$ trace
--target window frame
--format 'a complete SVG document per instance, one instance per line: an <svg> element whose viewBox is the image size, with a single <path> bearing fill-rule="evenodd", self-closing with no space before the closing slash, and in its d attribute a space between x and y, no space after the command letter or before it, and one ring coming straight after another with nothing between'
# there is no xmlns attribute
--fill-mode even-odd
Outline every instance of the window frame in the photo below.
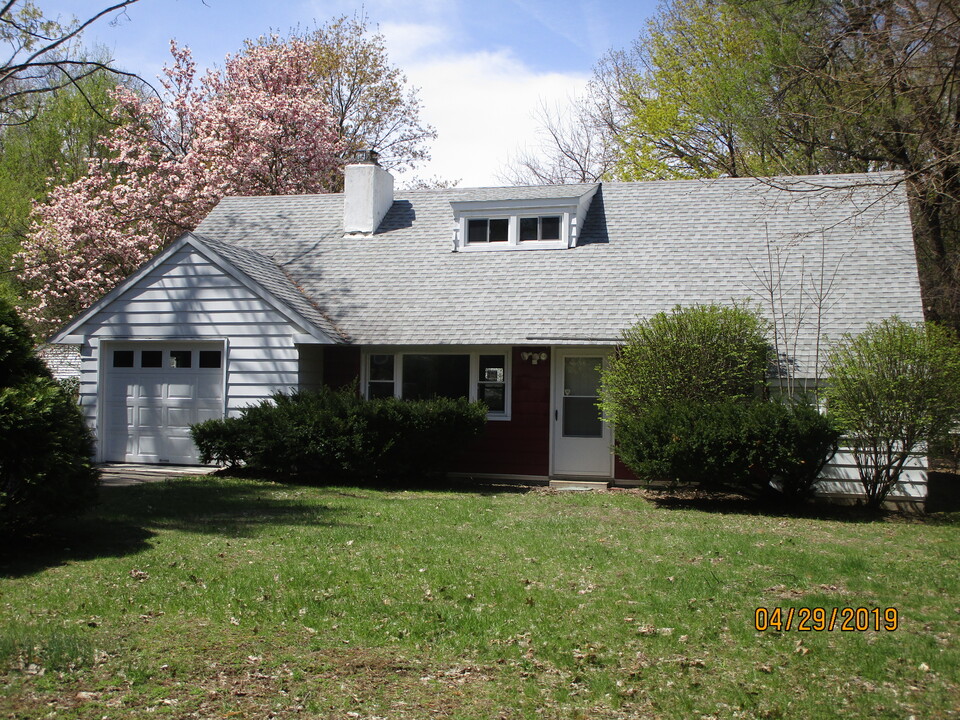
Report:
<svg viewBox="0 0 960 720"><path fill-rule="evenodd" d="M370 365L371 357L375 355L392 355L394 359L394 397L402 398L404 355L468 355L470 359L469 367L468 400L474 403L478 398L480 355L499 355L504 357L504 412L487 412L487 419L493 421L507 421L511 420L512 402L512 347L492 346L445 346L441 347L419 346L399 347L371 347L364 349L361 355L361 385L363 397L369 399Z"/></svg>

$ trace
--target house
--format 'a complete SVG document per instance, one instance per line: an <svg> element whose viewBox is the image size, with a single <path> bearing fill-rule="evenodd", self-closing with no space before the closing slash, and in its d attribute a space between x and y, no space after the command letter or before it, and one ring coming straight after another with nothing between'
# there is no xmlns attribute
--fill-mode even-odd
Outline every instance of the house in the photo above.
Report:
<svg viewBox="0 0 960 720"><path fill-rule="evenodd" d="M612 430L597 413L598 367L617 344L620 331L637 320L677 306L752 298L776 320L782 333L781 358L795 380L811 383L818 376L824 337L856 332L895 313L910 322L923 316L906 194L894 174L815 176L773 180L738 179L411 191L395 192L391 175L370 159L347 166L344 194L225 198L204 220L63 329L51 342L81 346L81 402L98 438L97 460L193 464L197 457L188 432L190 423L231 414L280 390L357 382L364 395L417 398L440 394L483 399L491 411L484 437L462 458L459 472L533 480L568 477L630 482L631 476L612 454ZM902 491L923 495L922 472ZM851 477L841 461L836 479Z"/></svg>

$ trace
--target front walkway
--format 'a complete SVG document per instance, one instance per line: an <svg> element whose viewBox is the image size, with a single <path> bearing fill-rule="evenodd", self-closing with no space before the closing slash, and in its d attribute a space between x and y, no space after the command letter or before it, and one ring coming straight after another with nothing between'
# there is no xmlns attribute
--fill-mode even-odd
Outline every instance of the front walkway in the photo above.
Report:
<svg viewBox="0 0 960 720"><path fill-rule="evenodd" d="M154 482L186 475L205 475L214 472L218 468L205 466L171 465L139 464L131 463L106 463L100 465L102 485L106 487L126 486L149 482Z"/></svg>

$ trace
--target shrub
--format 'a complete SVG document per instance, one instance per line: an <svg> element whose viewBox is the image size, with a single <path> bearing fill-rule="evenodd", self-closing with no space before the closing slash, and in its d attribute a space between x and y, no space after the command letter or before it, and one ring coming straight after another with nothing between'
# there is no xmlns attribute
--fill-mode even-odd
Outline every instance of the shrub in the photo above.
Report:
<svg viewBox="0 0 960 720"><path fill-rule="evenodd" d="M32 530L51 517L74 514L89 505L95 498L99 476L92 463L93 439L73 398L52 378L42 362L33 353L29 334L17 315L4 301L0 300L0 531L7 533L23 533Z"/></svg>
<svg viewBox="0 0 960 720"><path fill-rule="evenodd" d="M822 414L816 407L801 397L787 404L776 401L751 403L746 414L744 434L757 442L755 465L762 469L760 476L764 481L771 481L787 502L794 503L812 497L815 485L823 469L837 451L840 432L831 416Z"/></svg>
<svg viewBox="0 0 960 720"><path fill-rule="evenodd" d="M776 488L789 500L795 501L809 496L820 472L836 450L838 434L830 419L821 415L815 408L803 403L789 404L760 400L749 402L730 400L707 402L685 400L649 406L645 412L625 418L618 428L618 455L640 477L684 483L695 483L706 489L727 489L750 493L767 493Z"/></svg>
<svg viewBox="0 0 960 720"><path fill-rule="evenodd" d="M766 323L755 308L747 305L676 307L670 314L660 313L629 328L622 333L622 346L610 362L602 377L602 406L605 414L619 427L622 421L639 414L652 405L682 401L711 401L752 398L763 384L771 359L771 350L766 335Z"/></svg>
<svg viewBox="0 0 960 720"><path fill-rule="evenodd" d="M240 417L209 421L193 426L192 432L203 462L232 465L243 464L254 472L276 477L306 479L334 478L373 479L404 479L442 471L453 455L469 437L479 434L486 422L486 409L482 404L444 398L406 402L395 398L368 400L360 398L353 389L324 390L275 394L272 399L242 410Z"/></svg>
<svg viewBox="0 0 960 720"><path fill-rule="evenodd" d="M830 379L824 394L853 452L868 506L878 508L898 482L905 463L912 453L925 450L928 444L944 439L960 419L960 344L954 331L931 323L910 324L892 317L878 325L871 325L858 336L845 335L828 353L827 371Z"/></svg>

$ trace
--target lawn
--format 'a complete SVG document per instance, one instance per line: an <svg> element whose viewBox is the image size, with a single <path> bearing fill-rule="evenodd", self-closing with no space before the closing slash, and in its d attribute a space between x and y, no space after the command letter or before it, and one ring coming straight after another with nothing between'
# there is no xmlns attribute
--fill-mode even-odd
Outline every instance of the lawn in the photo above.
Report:
<svg viewBox="0 0 960 720"><path fill-rule="evenodd" d="M53 530L51 538L5 549L0 569L0 717L19 718L549 718L957 718L960 705L960 515L872 520L764 516L732 504L712 508L657 505L635 492L574 494L508 488L391 490L280 485L239 479L199 478L104 490L96 511ZM757 607L799 610L803 608L896 608L898 629L863 630L822 632L754 628Z"/></svg>

